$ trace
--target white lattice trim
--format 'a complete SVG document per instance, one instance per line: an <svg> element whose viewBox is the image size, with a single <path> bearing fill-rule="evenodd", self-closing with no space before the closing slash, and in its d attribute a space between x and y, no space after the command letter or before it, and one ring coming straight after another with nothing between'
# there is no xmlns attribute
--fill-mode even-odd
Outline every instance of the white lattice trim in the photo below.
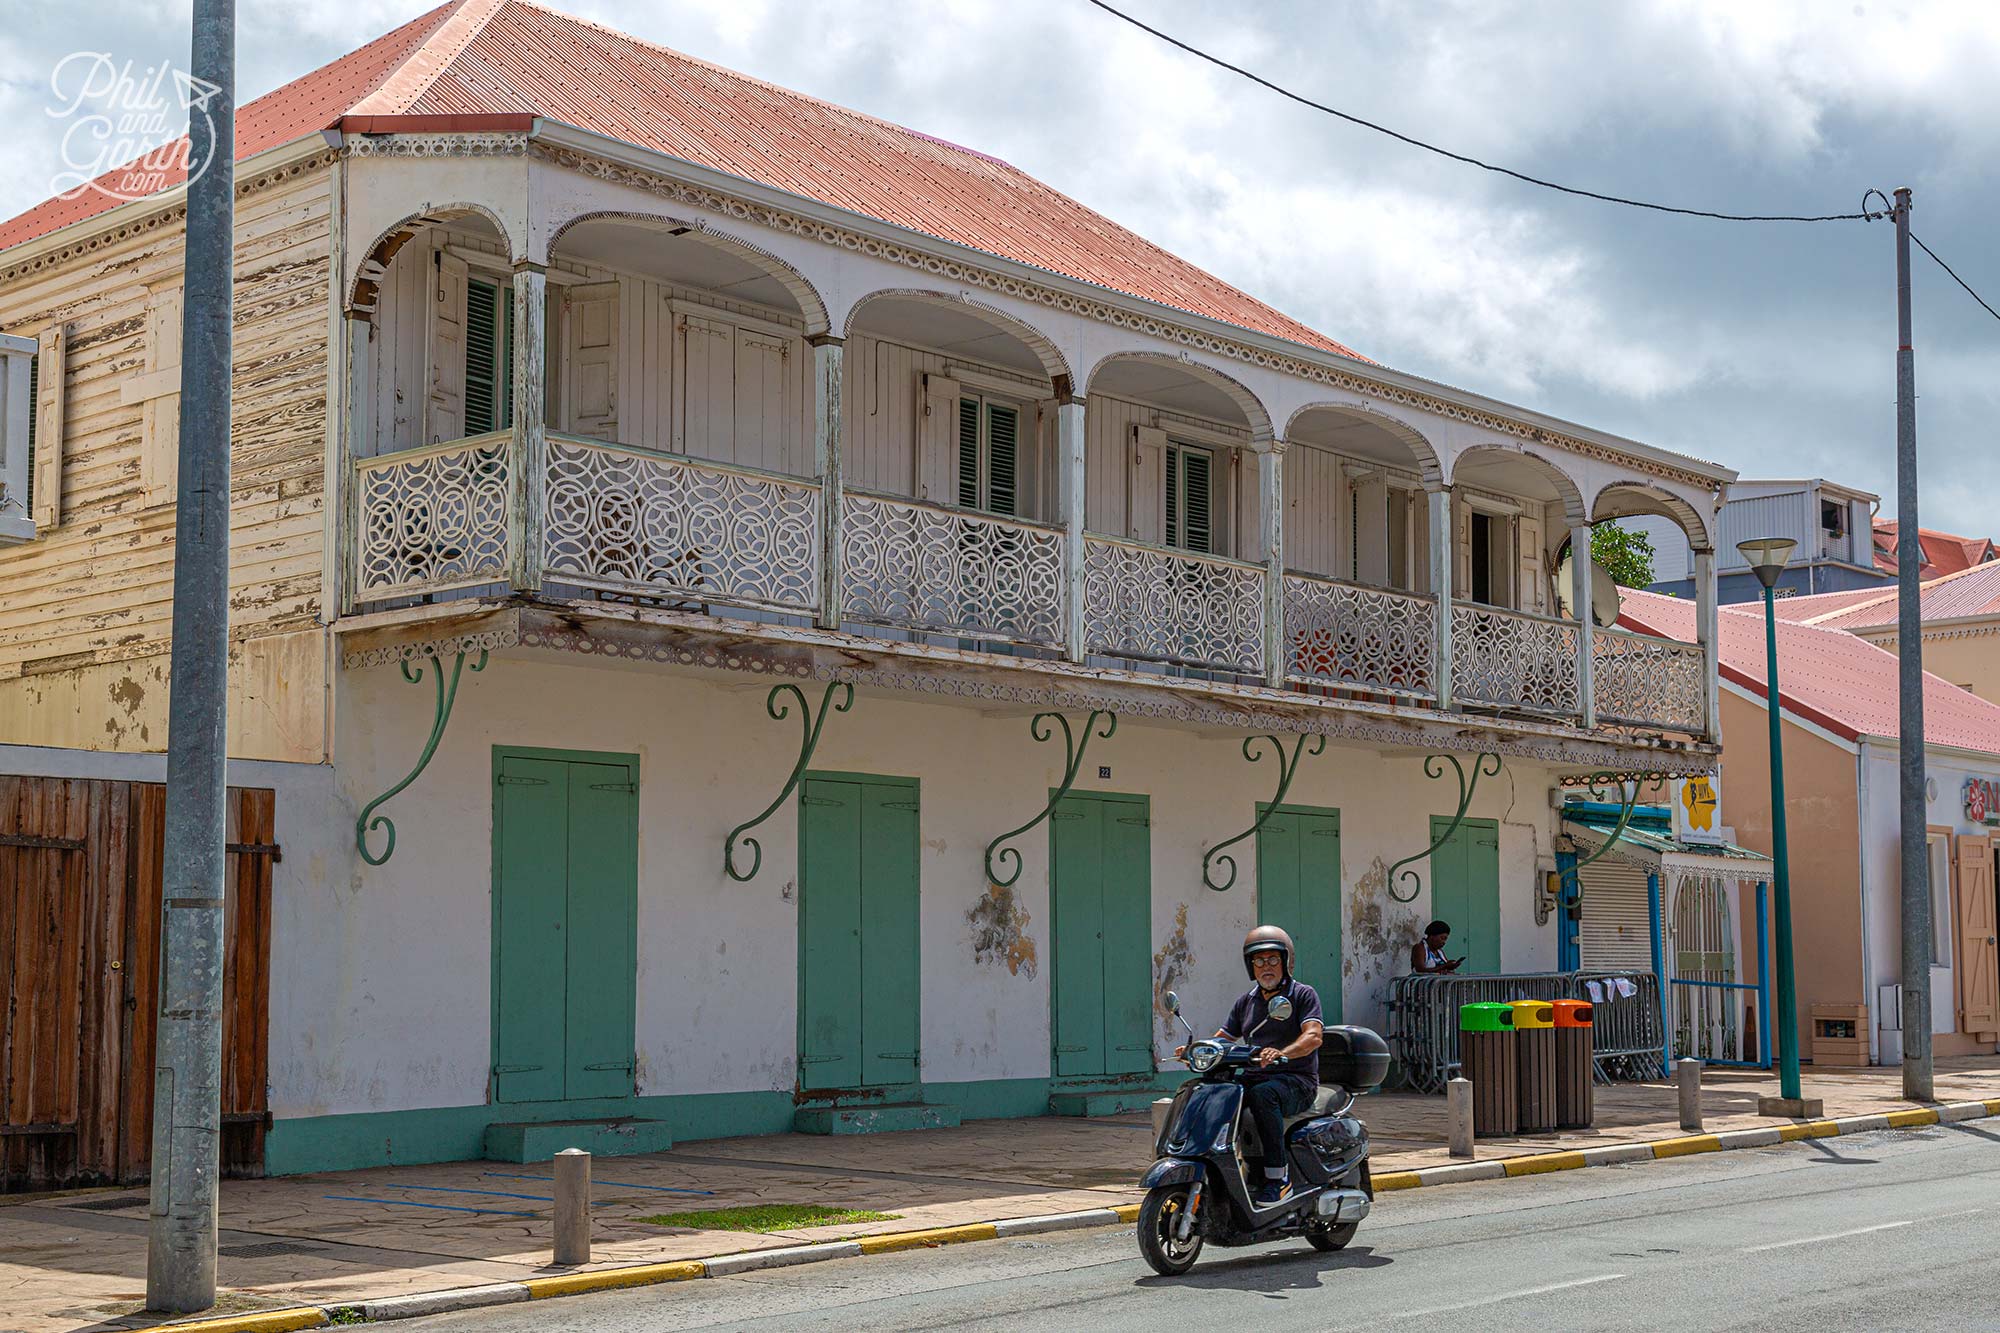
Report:
<svg viewBox="0 0 2000 1333"><path fill-rule="evenodd" d="M1285 630L1290 652L1288 670L1292 679L1305 683L1350 686L1376 692L1423 699L1435 698L1436 603L1433 598L1306 575L1288 574L1285 578Z"/></svg>
<svg viewBox="0 0 2000 1333"><path fill-rule="evenodd" d="M1211 556L1090 536L1084 543L1085 651L1261 675L1265 605L1262 567Z"/></svg>
<svg viewBox="0 0 2000 1333"><path fill-rule="evenodd" d="M361 524L356 546L357 600L371 601L478 585L503 577L506 571L509 452L512 434L505 431L360 461L355 466Z"/></svg>
<svg viewBox="0 0 2000 1333"><path fill-rule="evenodd" d="M1700 646L1613 629L1597 629L1592 636L1593 686L1596 715L1599 721L1663 727L1699 734L1704 728L1705 692L1703 688L1704 657Z"/></svg>
<svg viewBox="0 0 2000 1333"><path fill-rule="evenodd" d="M842 504L842 616L847 620L922 630L960 631L983 638L1060 647L1066 621L1062 530L961 510L848 492Z"/></svg>

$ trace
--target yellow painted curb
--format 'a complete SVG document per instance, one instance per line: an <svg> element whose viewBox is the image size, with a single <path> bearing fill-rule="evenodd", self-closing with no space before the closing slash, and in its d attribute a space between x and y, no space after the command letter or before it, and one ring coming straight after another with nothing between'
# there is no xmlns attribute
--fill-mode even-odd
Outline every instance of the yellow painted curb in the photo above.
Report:
<svg viewBox="0 0 2000 1333"><path fill-rule="evenodd" d="M1895 1112L1887 1114L1887 1124L1893 1128L1900 1128L1936 1124L1940 1118L1938 1111L1934 1109L1913 1109Z"/></svg>
<svg viewBox="0 0 2000 1333"><path fill-rule="evenodd" d="M1723 1147L1716 1135L1696 1135L1651 1142L1650 1146L1656 1159L1666 1159L1708 1152L1720 1151Z"/></svg>
<svg viewBox="0 0 2000 1333"><path fill-rule="evenodd" d="M292 1331L319 1327L327 1322L326 1312L320 1307L307 1306L218 1317L164 1326L174 1333L288 1333Z"/></svg>
<svg viewBox="0 0 2000 1333"><path fill-rule="evenodd" d="M1583 1167L1589 1163L1580 1151L1566 1151L1503 1159L1502 1163L1507 1177L1527 1176Z"/></svg>
<svg viewBox="0 0 2000 1333"><path fill-rule="evenodd" d="M1136 1204L1114 1206L1111 1210L1122 1222L1136 1222L1141 1206Z"/></svg>
<svg viewBox="0 0 2000 1333"><path fill-rule="evenodd" d="M601 1290L640 1286L705 1277L706 1265L701 1261L676 1261L622 1267L575 1274L529 1279L523 1283L532 1299L578 1294Z"/></svg>
<svg viewBox="0 0 2000 1333"><path fill-rule="evenodd" d="M864 1254L883 1253L971 1241L997 1239L998 1233L994 1223L981 1223L904 1232L852 1237Z"/></svg>
<svg viewBox="0 0 2000 1333"><path fill-rule="evenodd" d="M1422 1184L1420 1177L1414 1172L1403 1171L1383 1173L1372 1177L1372 1186L1377 1193L1416 1188Z"/></svg>
<svg viewBox="0 0 2000 1333"><path fill-rule="evenodd" d="M1989 1099L1984 1101L1984 1105L1989 1113L2000 1115L2000 1099Z"/></svg>

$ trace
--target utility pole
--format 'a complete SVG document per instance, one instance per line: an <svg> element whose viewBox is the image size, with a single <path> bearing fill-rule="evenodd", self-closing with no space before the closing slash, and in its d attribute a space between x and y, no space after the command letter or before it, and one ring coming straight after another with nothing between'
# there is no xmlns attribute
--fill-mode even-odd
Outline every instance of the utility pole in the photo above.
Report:
<svg viewBox="0 0 2000 1333"><path fill-rule="evenodd" d="M1928 852L1920 590L1921 551L1918 512L1914 367L1910 274L1910 188L1895 190L1899 343L1897 355L1898 640L1902 969L1903 1092L1907 1101L1930 1101L1933 1097L1930 975L1932 926Z"/></svg>
<svg viewBox="0 0 2000 1333"><path fill-rule="evenodd" d="M227 605L229 560L234 158L234 0L194 0L184 276L183 370L181 379L160 980L155 1060L147 1289L148 1310L179 1314L207 1309L215 1303L224 932Z"/></svg>

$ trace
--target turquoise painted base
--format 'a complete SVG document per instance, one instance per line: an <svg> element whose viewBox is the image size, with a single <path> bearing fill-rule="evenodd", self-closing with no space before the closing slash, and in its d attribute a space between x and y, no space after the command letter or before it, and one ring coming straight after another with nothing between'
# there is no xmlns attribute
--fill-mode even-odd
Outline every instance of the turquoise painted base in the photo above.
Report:
<svg viewBox="0 0 2000 1333"><path fill-rule="evenodd" d="M599 1101L491 1104L273 1119L266 1138L265 1171L270 1176L482 1159L490 1126L588 1120L637 1119L661 1122L672 1142L792 1132L799 1108L790 1092L740 1092L609 1099ZM921 1102L954 1113L960 1121L1050 1115L1052 1096L1104 1091L1152 1098L1177 1088L1186 1075L1164 1071L1150 1080L1107 1080L1095 1086L1073 1079L1027 1078L924 1084Z"/></svg>
<svg viewBox="0 0 2000 1333"><path fill-rule="evenodd" d="M564 1149L581 1149L597 1157L632 1155L665 1151L673 1146L671 1126L663 1121L640 1119L500 1123L487 1126L483 1141L483 1159L516 1163L547 1162Z"/></svg>
<svg viewBox="0 0 2000 1333"><path fill-rule="evenodd" d="M840 1107L801 1107L795 1114L793 1125L794 1132L823 1135L871 1134L956 1126L962 1120L956 1108L920 1103L889 1103Z"/></svg>

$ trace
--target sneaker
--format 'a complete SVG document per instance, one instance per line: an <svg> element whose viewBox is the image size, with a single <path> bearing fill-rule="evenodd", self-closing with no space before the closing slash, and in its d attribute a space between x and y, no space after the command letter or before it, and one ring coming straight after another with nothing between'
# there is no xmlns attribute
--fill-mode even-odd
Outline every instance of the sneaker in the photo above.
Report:
<svg viewBox="0 0 2000 1333"><path fill-rule="evenodd" d="M1258 1189L1253 1197L1253 1201L1258 1208L1263 1209L1275 1206L1288 1197L1292 1192L1288 1181L1271 1181L1267 1180Z"/></svg>

